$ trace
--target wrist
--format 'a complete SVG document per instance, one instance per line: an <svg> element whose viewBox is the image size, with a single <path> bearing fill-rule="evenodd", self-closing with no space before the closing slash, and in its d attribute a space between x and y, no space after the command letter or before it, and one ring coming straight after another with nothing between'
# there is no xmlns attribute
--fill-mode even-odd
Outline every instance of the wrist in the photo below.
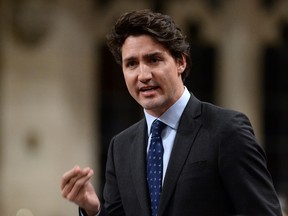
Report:
<svg viewBox="0 0 288 216"><path fill-rule="evenodd" d="M98 216L100 214L101 208L102 207L98 207L96 211L95 209L93 210L88 210L84 208L79 207L79 215L82 216Z"/></svg>
<svg viewBox="0 0 288 216"><path fill-rule="evenodd" d="M87 215L88 216L95 216L99 215L99 214L101 210L100 206L95 210L86 210L85 208L85 211Z"/></svg>
<svg viewBox="0 0 288 216"><path fill-rule="evenodd" d="M96 216L100 213L100 209L99 211L95 212L97 211L86 211L87 216Z"/></svg>

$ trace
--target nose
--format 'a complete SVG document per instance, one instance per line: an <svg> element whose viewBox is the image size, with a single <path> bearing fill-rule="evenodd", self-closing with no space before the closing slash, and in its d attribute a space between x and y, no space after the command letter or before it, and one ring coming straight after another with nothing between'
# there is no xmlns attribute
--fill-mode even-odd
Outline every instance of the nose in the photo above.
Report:
<svg viewBox="0 0 288 216"><path fill-rule="evenodd" d="M139 65L139 69L138 80L144 83L149 82L147 81L151 80L152 76L152 74L149 66L143 63Z"/></svg>

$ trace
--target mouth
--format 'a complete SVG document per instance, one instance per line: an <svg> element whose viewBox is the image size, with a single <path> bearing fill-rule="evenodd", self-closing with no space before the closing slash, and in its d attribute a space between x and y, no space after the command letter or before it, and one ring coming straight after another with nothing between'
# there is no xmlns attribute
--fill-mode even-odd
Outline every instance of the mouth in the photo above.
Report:
<svg viewBox="0 0 288 216"><path fill-rule="evenodd" d="M160 87L156 86L144 86L146 87L141 87L140 90L140 92L146 92L155 90Z"/></svg>
<svg viewBox="0 0 288 216"><path fill-rule="evenodd" d="M157 89L159 89L159 86L144 86L140 88L139 91L140 92L142 96L147 97L154 97L157 92Z"/></svg>

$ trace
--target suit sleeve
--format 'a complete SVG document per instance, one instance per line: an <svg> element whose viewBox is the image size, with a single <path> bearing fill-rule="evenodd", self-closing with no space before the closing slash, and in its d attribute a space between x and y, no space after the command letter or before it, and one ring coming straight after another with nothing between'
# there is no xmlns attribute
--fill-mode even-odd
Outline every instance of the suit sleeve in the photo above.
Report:
<svg viewBox="0 0 288 216"><path fill-rule="evenodd" d="M109 216L121 216L125 215L119 190L117 180L114 161L114 148L113 148L115 140L115 136L111 141L108 152L106 167L106 178L103 195L104 197L105 202L104 204L105 212L108 212Z"/></svg>
<svg viewBox="0 0 288 216"><path fill-rule="evenodd" d="M271 177L266 165L266 157L264 151L258 143L254 135L252 127L247 117L240 113L236 113L226 124L222 133L223 138L219 146L219 155L218 162L221 178L229 196L236 210L237 214L243 215L264 216L277 216L282 215L279 202L272 181Z"/></svg>

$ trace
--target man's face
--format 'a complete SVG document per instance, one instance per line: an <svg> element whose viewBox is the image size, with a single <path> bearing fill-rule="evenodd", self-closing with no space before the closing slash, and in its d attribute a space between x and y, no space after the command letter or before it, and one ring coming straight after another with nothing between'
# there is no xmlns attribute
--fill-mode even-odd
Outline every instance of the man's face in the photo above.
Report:
<svg viewBox="0 0 288 216"><path fill-rule="evenodd" d="M177 101L184 91L184 87L181 76L186 66L186 60L184 57L180 60L175 60L167 49L160 44L153 40L151 36L145 35L138 36L129 36L125 41L122 47L122 67L125 80L128 90L133 98L150 114L156 117L160 116L172 105Z"/></svg>

